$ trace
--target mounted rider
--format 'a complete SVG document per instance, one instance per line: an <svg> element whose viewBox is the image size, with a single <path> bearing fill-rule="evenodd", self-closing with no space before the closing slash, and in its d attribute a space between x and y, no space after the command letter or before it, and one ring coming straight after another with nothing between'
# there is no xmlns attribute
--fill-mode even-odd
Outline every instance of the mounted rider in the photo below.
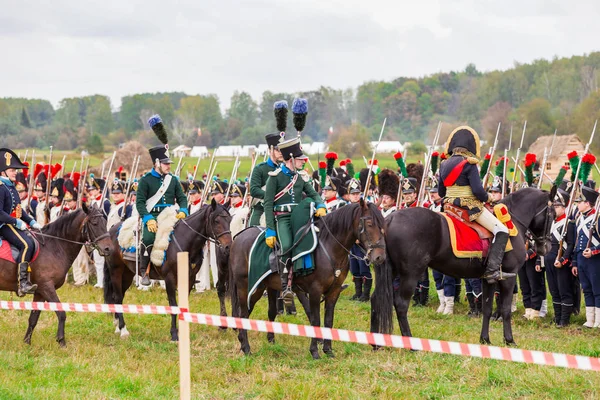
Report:
<svg viewBox="0 0 600 400"><path fill-rule="evenodd" d="M250 194L252 197L252 209L249 224L249 226L256 226L260 225L260 219L264 212L263 200L264 200L266 182L268 178L268 173L273 171L278 168L279 164L284 160L278 147L279 143L283 140L283 136L279 133L271 133L264 136L268 146L268 160L255 166L252 172L250 180Z"/></svg>
<svg viewBox="0 0 600 400"><path fill-rule="evenodd" d="M34 229L41 229L41 227L21 206L18 192L15 186L15 181L17 173L17 169L27 168L13 151L2 147L0 150L0 236L14 246L19 250L19 254L16 260L18 264L18 281L17 294L20 298L26 295L35 293L37 285L30 283L30 262L34 254L35 247L33 239L27 231L27 224Z"/></svg>
<svg viewBox="0 0 600 400"><path fill-rule="evenodd" d="M490 197L483 187L477 167L480 156L480 143L478 133L469 126L460 126L453 131L449 137L446 146L446 154L452 156L440 165L439 195L444 198L444 202L466 210L470 221L475 221L493 233L494 237L489 250L485 272L483 278L487 279L488 283L492 284L498 281L516 276L514 273L501 273L501 265L509 237L508 228L489 211L485 208L484 203L490 201Z"/></svg>
<svg viewBox="0 0 600 400"><path fill-rule="evenodd" d="M266 245L273 249L278 241L279 243L283 267L280 272L282 288L281 296L286 306L291 306L293 299L293 292L288 286L288 273L286 268L292 268L291 257L287 254L293 244L293 236L291 224L291 215L293 210L300 202L304 193L316 203L315 217L321 217L326 215L326 208L321 198L309 181L309 177L302 171L308 157L302 152L300 136L279 143L279 148L285 162L277 169L269 173L265 191L264 206L267 228L265 237ZM294 123L299 134L302 130L306 121L307 107L306 100L297 98L294 102ZM287 115L287 102L276 102L275 107L275 113L278 128L285 133Z"/></svg>
<svg viewBox="0 0 600 400"><path fill-rule="evenodd" d="M135 205L141 219L143 228L142 241L142 247L140 251L140 267L143 272L142 285L147 286L151 284L149 276L150 268L150 254L155 240L158 227L157 220L158 215L166 208L175 204L179 205L179 211L176 216L178 220L188 216L187 199L177 178L170 173L172 161L169 157L167 132L159 115L154 115L148 121L150 126L156 135L163 144L149 149L149 153L154 167L139 180Z"/></svg>

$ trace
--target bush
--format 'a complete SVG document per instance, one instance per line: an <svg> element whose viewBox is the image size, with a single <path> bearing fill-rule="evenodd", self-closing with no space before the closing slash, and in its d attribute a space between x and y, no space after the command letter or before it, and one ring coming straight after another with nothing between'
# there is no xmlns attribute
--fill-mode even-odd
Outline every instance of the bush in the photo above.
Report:
<svg viewBox="0 0 600 400"><path fill-rule="evenodd" d="M91 135L87 143L87 149L90 154L99 154L104 152L104 146L101 137L97 134Z"/></svg>

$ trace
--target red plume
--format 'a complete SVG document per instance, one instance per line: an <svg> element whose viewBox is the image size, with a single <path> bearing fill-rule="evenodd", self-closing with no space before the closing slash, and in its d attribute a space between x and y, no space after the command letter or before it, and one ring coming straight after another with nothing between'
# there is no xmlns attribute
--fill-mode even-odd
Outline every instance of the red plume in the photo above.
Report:
<svg viewBox="0 0 600 400"><path fill-rule="evenodd" d="M569 160L578 155L577 151L573 151L569 153L568 152L567 156Z"/></svg>
<svg viewBox="0 0 600 400"><path fill-rule="evenodd" d="M52 178L56 178L61 170L62 170L62 168L61 164L57 163L55 165L51 167Z"/></svg>
<svg viewBox="0 0 600 400"><path fill-rule="evenodd" d="M29 166L30 166L29 162L26 161L22 163L27 166L27 168L23 168L22 171L26 179L28 177L29 171Z"/></svg>
<svg viewBox="0 0 600 400"><path fill-rule="evenodd" d="M322 161L320 161L319 164L319 168L322 169L326 169L327 167L327 166L326 162Z"/></svg>
<svg viewBox="0 0 600 400"><path fill-rule="evenodd" d="M492 159L491 158L491 153L490 155L489 153L485 155L485 159L488 160Z"/></svg>
<svg viewBox="0 0 600 400"><path fill-rule="evenodd" d="M37 163L34 168L34 178L37 178L38 174L43 170L44 166L42 163Z"/></svg>
<svg viewBox="0 0 600 400"><path fill-rule="evenodd" d="M402 153L400 152L398 152L394 154L394 159L397 160L403 157Z"/></svg>
<svg viewBox="0 0 600 400"><path fill-rule="evenodd" d="M78 172L74 172L72 175L72 178L74 185L75 188L78 188L81 176L82 175Z"/></svg>
<svg viewBox="0 0 600 400"><path fill-rule="evenodd" d="M341 160L339 164L341 166L345 166L346 164L346 160Z"/></svg>
<svg viewBox="0 0 600 400"><path fill-rule="evenodd" d="M333 152L329 152L325 154L325 158L327 159L331 159L336 160L338 159L338 157L337 153Z"/></svg>

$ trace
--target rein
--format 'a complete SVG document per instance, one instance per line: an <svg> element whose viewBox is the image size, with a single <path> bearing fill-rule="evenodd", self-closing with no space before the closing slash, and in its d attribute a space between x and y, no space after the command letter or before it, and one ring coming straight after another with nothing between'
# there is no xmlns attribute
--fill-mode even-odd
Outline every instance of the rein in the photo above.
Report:
<svg viewBox="0 0 600 400"><path fill-rule="evenodd" d="M187 228L204 239L215 244L215 246L220 247L218 248L222 248L226 247L224 246L220 243L219 238L227 234L231 234L230 230L225 231L218 235L215 235L213 226L209 222L210 230L211 228L211 233L207 236L196 230L189 225L185 219L181 219L183 220L180 220Z"/></svg>
<svg viewBox="0 0 600 400"><path fill-rule="evenodd" d="M367 262L371 251L377 248L383 248L383 245L381 243L381 238L378 242L373 243L368 232L364 227L364 221L368 219L372 219L374 217L361 217L359 223L359 232L358 237L360 241L360 235L364 233L367 238L367 250L363 249L360 245L356 245L364 251L365 257L358 257L353 254L335 237L326 223L325 219L320 219L323 225L334 240L347 254L351 258Z"/></svg>
<svg viewBox="0 0 600 400"><path fill-rule="evenodd" d="M517 216L512 213L510 217L527 229L526 232L528 234L532 237L535 242L540 243L542 247L545 247L548 239L549 239L548 228L551 218L551 209L548 204L539 211L532 217L532 221L540 215L545 212L544 229L541 237L534 234L528 227L528 225L524 224ZM510 204L513 204L511 198Z"/></svg>

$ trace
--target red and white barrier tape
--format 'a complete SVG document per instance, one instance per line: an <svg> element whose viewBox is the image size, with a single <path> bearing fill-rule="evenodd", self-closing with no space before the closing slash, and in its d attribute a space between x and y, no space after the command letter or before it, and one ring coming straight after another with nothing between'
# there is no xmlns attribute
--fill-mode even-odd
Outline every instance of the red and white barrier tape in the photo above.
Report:
<svg viewBox="0 0 600 400"><path fill-rule="evenodd" d="M178 307L146 305L81 304L73 303L56 303L0 301L0 309L13 310L35 310L52 311L130 313L135 314L179 314L179 319L189 322L207 325L275 333L295 336L333 340L354 343L427 351L432 352L525 363L585 370L600 371L600 358L501 347L426 339L329 328L229 317L225 317L206 314L190 313Z"/></svg>

